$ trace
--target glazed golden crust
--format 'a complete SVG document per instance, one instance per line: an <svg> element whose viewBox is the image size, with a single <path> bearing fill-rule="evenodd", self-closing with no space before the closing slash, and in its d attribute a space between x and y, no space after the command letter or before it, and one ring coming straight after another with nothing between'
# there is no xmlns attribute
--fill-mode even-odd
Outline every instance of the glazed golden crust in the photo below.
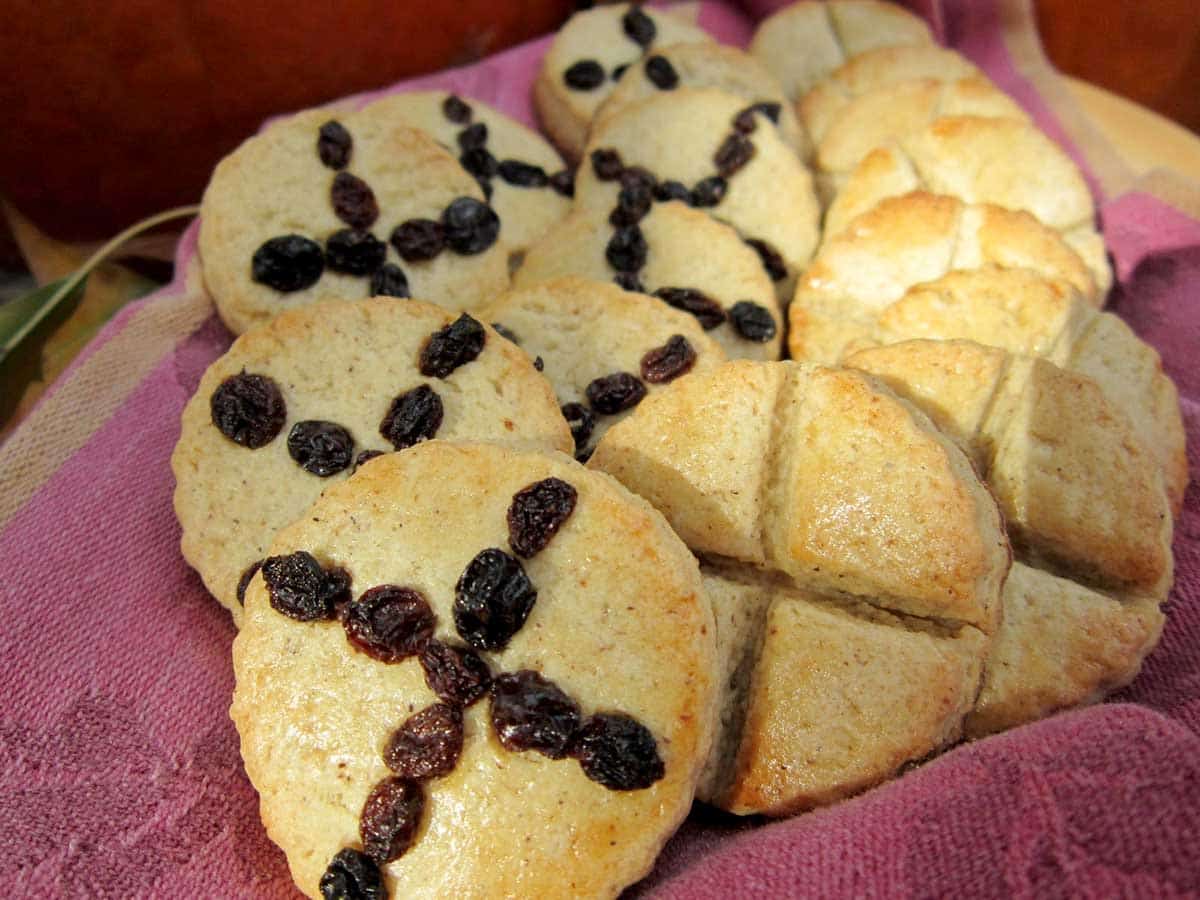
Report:
<svg viewBox="0 0 1200 900"><path fill-rule="evenodd" d="M963 453L922 415L879 385L845 370L790 363L767 364L739 361L681 382L649 399L607 434L588 463L613 475L657 506L692 549L726 561L705 579L715 609L724 700L716 748L702 781L701 797L739 813L785 814L838 799L893 775L906 762L929 755L956 737L978 690L982 660L996 623L1009 554L997 508ZM888 703L901 703L911 714L880 724ZM884 699L868 700L871 692L903 674Z"/></svg>
<svg viewBox="0 0 1200 900"><path fill-rule="evenodd" d="M841 233L827 239L798 283L789 310L789 348L792 358L835 363L853 342L871 334L879 316L914 286L941 278L949 272L991 265L1028 268L1047 277L1065 281L1096 307L1103 300L1083 262L1056 232L1038 223L1032 215L989 205L969 205L951 197L918 192L882 201Z"/></svg>
<svg viewBox="0 0 1200 900"><path fill-rule="evenodd" d="M1158 609L1172 584L1172 517L1161 469L1126 417L1095 381L1037 358L1017 356L968 342L919 340L859 351L846 363L872 373L936 417L952 420L952 433L970 449L1003 511L1016 556L1027 567L1009 577L997 646L988 664L981 709L970 730L985 733L1019 724L1058 709L1092 701L1131 679L1158 637L1162 619Z"/></svg>
<svg viewBox="0 0 1200 900"><path fill-rule="evenodd" d="M1098 311L1065 282L1025 269L988 265L978 269L952 271L942 277L910 288L902 297L876 313L837 321L843 356L870 346L918 339L975 341L1014 353L1045 358L1064 369L1089 377L1128 419L1138 439L1159 464L1174 512L1179 510L1187 480L1185 436L1175 386L1164 373L1156 350L1140 340L1118 316ZM798 321L811 296L819 296L820 291L810 291L792 309L793 321ZM831 301L823 297L812 306L829 308ZM804 337L797 329L791 338L796 345ZM962 354L955 353L955 365L963 365ZM940 384L938 390L953 390L948 384ZM927 398L936 401L936 392L928 391ZM854 300L847 300L847 309L854 309ZM1013 258L996 254L993 258Z"/></svg>
<svg viewBox="0 0 1200 900"><path fill-rule="evenodd" d="M764 812L780 816L832 803L893 777L906 763L919 760L954 742L962 734L963 720L978 694L986 637L974 628L964 627L951 634L906 627L903 622L860 607L844 608L814 601L813 597L776 592L766 619L759 660L746 700L747 712L728 792L719 798L720 805L734 812Z"/></svg>
<svg viewBox="0 0 1200 900"><path fill-rule="evenodd" d="M429 335L457 318L455 314L416 300L378 299L322 302L288 312L242 336L209 367L183 413L180 438L171 460L176 483L173 505L182 527L182 555L200 573L209 591L239 620L242 612L234 592L246 567L263 558L277 530L296 518L325 488L346 478L350 469L324 478L303 471L287 452L287 437L294 424L304 420L328 420L347 428L355 442L354 452L394 449L378 430L391 402L399 394L425 383L441 396L445 415L437 434L443 438L488 440L549 450L571 451L573 442L552 390L524 353L487 327L483 353L442 380L423 376L418 371L419 352ZM267 445L253 451L229 441L213 424L210 404L213 393L225 379L244 371L268 376L277 383L288 409L281 432Z"/></svg>
<svg viewBox="0 0 1200 900"><path fill-rule="evenodd" d="M205 284L223 321L236 335L279 314L319 300L369 296L369 278L336 273L326 268L318 281L306 289L283 293L251 279L252 259L257 249L269 239L296 232L323 246L328 236L348 226L336 214L329 196L335 173L321 162L317 152L318 129L335 115L328 110L309 110L273 124L243 144L218 165L202 199L199 250ZM411 218L440 219L445 208L459 196L484 200L481 188L451 155L426 134L404 124L401 119L341 110L335 116L352 135L353 149L346 171L364 180L375 194L380 216L368 230L385 245L394 227ZM480 307L508 284L506 230L502 221L497 242L480 254L466 256L445 251L429 262L408 263L388 247L388 262L401 265L413 294L454 310Z"/></svg>
<svg viewBox="0 0 1200 900"><path fill-rule="evenodd" d="M1004 117L1027 121L1027 116L1019 106L982 75L948 81L926 78L881 85L852 96L812 92L801 109L805 114L805 126L813 140L815 172L823 203L828 205L853 169L870 151L893 140L902 139L944 116Z"/></svg>
<svg viewBox="0 0 1200 900"><path fill-rule="evenodd" d="M835 198L826 212L824 226L826 236L835 236L885 198L919 190L948 195L972 204L991 204L1008 209L1028 211L1057 232L1080 254L1104 297L1113 281L1102 240L1095 228L1095 210L1091 195L1078 168L1055 143L1030 123L1011 118L994 118L966 115L948 115L867 154L839 187Z"/></svg>
<svg viewBox="0 0 1200 900"><path fill-rule="evenodd" d="M1094 702L1134 680L1145 657L1157 643L1165 618L1156 600L1145 598L1123 601L1043 571L1015 562L1004 590L1004 616L991 651L978 703L965 722L968 736L979 737L1044 717L1063 709Z"/></svg>
<svg viewBox="0 0 1200 900"><path fill-rule="evenodd" d="M539 595L528 620L503 651L485 654L493 672L536 669L576 699L585 715L601 710L631 714L654 734L666 775L644 790L612 791L586 778L577 762L503 750L491 730L486 698L466 710L464 751L451 775L429 781L424 819L411 850L383 868L392 897L612 896L647 872L661 847L689 810L694 785L710 745L715 699L713 622L695 561L655 511L604 475L587 471L564 456L521 453L498 447L434 442L368 462L354 478L331 489L271 546L275 554L301 549L348 569L356 596L373 584L401 584L420 590L437 616L437 639L453 638L454 586L466 563L483 547L507 547L506 511L515 492L541 478L560 477L578 490L577 507L546 548L523 564ZM273 611L260 575L248 590L245 627L233 645L237 686L231 713L240 733L247 770L260 795L263 819L271 836L285 851L297 885L315 899L319 877L334 854L344 846L358 847L358 816L367 793L387 772L380 752L388 736L410 713L434 701L415 658L386 665L350 648L339 622L297 623Z"/></svg>

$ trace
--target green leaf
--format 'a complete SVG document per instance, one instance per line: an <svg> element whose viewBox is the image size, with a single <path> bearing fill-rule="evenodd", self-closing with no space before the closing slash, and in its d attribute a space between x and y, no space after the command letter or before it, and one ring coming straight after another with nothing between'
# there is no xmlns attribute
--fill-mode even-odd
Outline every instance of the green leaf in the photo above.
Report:
<svg viewBox="0 0 1200 900"><path fill-rule="evenodd" d="M25 295L0 305L0 366L12 354L23 340L60 304L72 302L83 295L88 277L79 278L73 286L63 290L74 277L72 275L41 287Z"/></svg>

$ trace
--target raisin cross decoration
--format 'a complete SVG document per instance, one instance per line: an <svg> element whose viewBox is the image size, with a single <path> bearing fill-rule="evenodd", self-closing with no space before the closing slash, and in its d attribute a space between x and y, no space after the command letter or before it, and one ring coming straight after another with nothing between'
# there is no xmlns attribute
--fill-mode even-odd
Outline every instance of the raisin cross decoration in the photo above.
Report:
<svg viewBox="0 0 1200 900"><path fill-rule="evenodd" d="M282 431L288 411L280 387L269 376L243 372L223 380L210 399L211 421L227 439L249 449L258 449L272 442ZM365 449L355 456L355 439L344 426L325 420L307 420L295 423L287 437L288 454L304 470L323 479L364 463L381 451ZM426 383L394 397L379 426L380 434L399 451L436 436L445 415L440 395ZM485 348L486 332L483 325L465 312L458 319L429 335L418 355L417 366L422 375L444 380L460 367L474 361ZM238 589L239 601L254 571L248 569Z"/></svg>
<svg viewBox="0 0 1200 900"><path fill-rule="evenodd" d="M336 216L347 226L326 237L324 247L310 237L292 233L271 238L256 248L251 261L251 279L283 294L308 289L320 279L326 270L345 275L369 278L369 296L411 297L407 274L399 265L387 262L388 245L368 231L381 214L374 191L366 181L346 170L353 158L353 136L338 120L330 120L319 127L315 150L322 164L335 172L330 188L330 201ZM500 228L500 219L488 205L469 197L458 197L444 209L439 220L410 219L395 226L388 241L403 260L410 263L431 260L445 250L461 255L477 255L495 244ZM490 196L491 184L476 171L488 161L496 162L482 145L486 138L486 126L478 124L461 132L460 141L474 128L461 162L482 184L486 196ZM548 184L551 180L537 168L508 159L501 174L508 179L536 179L539 171ZM470 119L470 108L452 95L442 109L449 119L461 115L460 106Z"/></svg>
<svg viewBox="0 0 1200 900"><path fill-rule="evenodd" d="M349 574L340 567L324 567L306 550L266 559L261 567L271 607L299 622L339 620L352 647L388 665L416 658L437 701L409 717L390 735L382 754L391 774L372 787L360 815L361 850L346 847L334 856L320 882L323 897L382 896L381 867L409 850L424 814L426 781L450 774L463 750L463 710L490 695L489 721L501 745L511 752L537 752L551 759L574 758L588 778L611 790L645 790L666 774L653 734L634 718L619 712L583 715L577 702L553 682L534 670L495 673L481 654L504 649L525 624L537 601L537 592L520 562L542 552L571 517L579 500L576 488L559 478L545 478L516 492L506 514L511 554L499 548L485 548L468 563L456 584L453 618L461 645L435 639L436 615L417 589L393 585L374 586L352 600Z"/></svg>

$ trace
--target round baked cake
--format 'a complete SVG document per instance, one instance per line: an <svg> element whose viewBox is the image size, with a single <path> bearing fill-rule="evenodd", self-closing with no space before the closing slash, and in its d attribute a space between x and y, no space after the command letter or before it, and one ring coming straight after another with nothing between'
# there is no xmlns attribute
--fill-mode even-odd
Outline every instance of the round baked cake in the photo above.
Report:
<svg viewBox="0 0 1200 900"><path fill-rule="evenodd" d="M782 288L788 283L784 263L766 247L743 241L735 230L677 201L645 202L642 217L631 225L613 225L614 212L603 216L582 209L572 213L527 253L512 282L517 289L570 275L614 283L627 289L651 294L673 307L690 313L731 358L779 359L782 345L782 315L773 283ZM631 176L627 196L643 192L635 176Z"/></svg>
<svg viewBox="0 0 1200 900"><path fill-rule="evenodd" d="M790 98L797 100L821 80L855 56L877 48L917 44L932 44L933 38L925 21L899 5L875 0L800 0L777 11L759 24L750 46L750 52L760 59L777 78Z"/></svg>
<svg viewBox="0 0 1200 900"><path fill-rule="evenodd" d="M636 101L681 87L705 87L718 89L742 97L749 104L761 104L775 118L781 135L803 160L811 156L811 144L797 119L793 106L774 77L755 57L734 47L706 42L694 44L680 44L660 47L642 61L628 68L609 97L595 114L594 123L602 121Z"/></svg>
<svg viewBox="0 0 1200 900"><path fill-rule="evenodd" d="M418 301L376 298L356 301L328 301L288 312L240 337L206 372L183 413L180 438L171 459L176 481L174 504L182 529L182 552L213 595L240 621L245 584L264 556L277 531L300 515L330 484L343 480L372 454L406 448L431 438L489 440L538 449L570 451L574 442L552 391L525 354L483 322Z"/></svg>
<svg viewBox="0 0 1200 900"><path fill-rule="evenodd" d="M1048 359L1061 368L1090 378L1129 422L1149 454L1158 461L1174 512L1180 510L1187 481L1186 438L1175 386L1165 374L1157 351L1141 340L1118 316L1097 310L1066 283L1027 269L988 266L978 269L960 270L910 288L900 299L876 312L873 320L844 320L845 354L874 345L884 345L919 339L972 341L1018 354ZM863 325L855 338L850 339L850 328Z"/></svg>
<svg viewBox="0 0 1200 900"><path fill-rule="evenodd" d="M976 736L1036 720L1059 710L1096 700L1132 680L1162 631L1162 611L1173 577L1172 516L1159 465L1130 422L1094 380L1043 359L1019 356L967 341L916 340L858 352L846 363L875 375L926 412L967 450L1001 508L1017 562L1005 586L1002 620L985 669L983 690L966 726Z"/></svg>
<svg viewBox="0 0 1200 900"><path fill-rule="evenodd" d="M630 413L645 397L690 374L708 371L726 361L725 353L694 315L671 307L655 298L621 289L612 284L575 277L565 277L509 290L494 302L485 313L531 356L544 361L543 373L551 383L574 434L577 458L585 460L607 429Z"/></svg>
<svg viewBox="0 0 1200 900"><path fill-rule="evenodd" d="M895 775L905 764L925 758L958 739L978 693L983 662L998 624L1000 591L1011 560L999 510L964 453L921 413L863 374L808 364L735 361L708 373L683 379L647 400L603 437L589 463L648 499L706 564L705 583L716 614L722 696L718 737L697 796L732 812L786 815L843 798Z"/></svg>
<svg viewBox="0 0 1200 900"><path fill-rule="evenodd" d="M364 111L309 110L271 125L220 161L204 194L198 245L204 281L225 324L237 334L280 313L319 300L374 296L434 297L448 309L469 309L481 305L508 285L507 232L475 179L435 139L395 118Z"/></svg>
<svg viewBox="0 0 1200 900"><path fill-rule="evenodd" d="M886 198L918 190L953 196L969 203L986 203L1031 213L1046 225L1060 232L1089 268L1102 297L1106 295L1113 280L1103 240L1096 228L1094 203L1084 178L1072 160L1048 137L1031 124L1011 117L943 116L919 130L868 153L845 180L825 215L825 236L838 235L857 217Z"/></svg>
<svg viewBox="0 0 1200 900"><path fill-rule="evenodd" d="M1038 222L1032 215L987 204L967 204L952 197L919 192L886 199L838 233L828 237L798 283L789 308L789 350L792 358L837 363L848 345L870 330L878 315L916 285L937 279L949 273L988 265L1026 269L1066 283L1094 308L1103 303L1090 271L1058 232Z"/></svg>
<svg viewBox="0 0 1200 900"><path fill-rule="evenodd" d="M363 107L363 115L409 124L426 132L458 158L460 164L478 180L503 225L502 238L509 251L522 251L568 212L574 180L556 151L537 133L477 99L437 91L396 93Z"/></svg>
<svg viewBox="0 0 1200 900"><path fill-rule="evenodd" d="M644 8L640 3L601 4L592 9L577 12L560 28L544 58L533 88L533 99L541 124L551 139L570 160L578 160L581 156L594 115L628 68L643 61L658 47L681 43L714 42L704 30L665 10Z"/></svg>
<svg viewBox="0 0 1200 900"><path fill-rule="evenodd" d="M859 162L873 149L916 131L944 116L1000 117L1026 121L1028 117L1020 106L981 75L953 80L917 79L882 85L852 97L832 97L827 93L823 95L826 101L818 110L811 91L801 109L806 111L805 124L815 148L813 158L815 182L823 204L828 205Z"/></svg>
<svg viewBox="0 0 1200 900"><path fill-rule="evenodd" d="M624 185L620 176L632 169L652 178L662 195L677 198L736 228L743 237L764 243L784 261L790 273L799 272L809 260L818 240L820 212L809 171L771 125L771 110L749 103L742 97L711 88L681 87L632 103L594 126L576 180L576 207L605 215L617 205Z"/></svg>
<svg viewBox="0 0 1200 900"><path fill-rule="evenodd" d="M273 543L268 560L247 589L245 622L232 650L237 684L231 712L269 836L284 850L296 884L310 897L612 896L647 872L664 843L687 813L713 731L715 631L695 560L657 512L605 475L588 471L565 456L517 452L509 448L435 441L369 462L355 476L329 490Z"/></svg>

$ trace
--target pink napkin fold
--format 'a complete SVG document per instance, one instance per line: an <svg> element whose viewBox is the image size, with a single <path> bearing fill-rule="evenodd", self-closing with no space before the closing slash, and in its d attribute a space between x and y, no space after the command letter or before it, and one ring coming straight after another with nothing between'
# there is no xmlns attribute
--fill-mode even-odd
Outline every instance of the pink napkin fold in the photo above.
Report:
<svg viewBox="0 0 1200 900"><path fill-rule="evenodd" d="M233 685L229 659L232 625L179 555L169 462L181 411L206 366L228 347L230 337L182 279L196 244L194 227L180 244L176 283L121 312L49 392L25 427L0 449L1 685L6 702L0 715L0 846L14 896L181 897L295 897L282 854L269 842L258 820L256 796L241 770L236 733L227 715ZM698 807L651 875L631 893L659 897L798 896L1180 896L1200 893L1200 494L1192 483L1176 531L1177 582L1163 639L1138 680L1112 703L1060 716L955 750L889 784L836 807L779 823L740 820ZM1098 198L1119 281L1110 304L1159 350L1181 393L1193 472L1200 459L1200 379L1193 358L1200 347L1200 223L1148 191ZM918 3L944 38L970 55L1085 165L1040 91L1017 66L997 27L1012 4L1002 0ZM492 103L530 123L529 88L546 40L497 55L483 63L390 88L439 87ZM702 3L700 22L721 39L743 44L756 17L781 3L746 0L751 17L725 3Z"/></svg>

